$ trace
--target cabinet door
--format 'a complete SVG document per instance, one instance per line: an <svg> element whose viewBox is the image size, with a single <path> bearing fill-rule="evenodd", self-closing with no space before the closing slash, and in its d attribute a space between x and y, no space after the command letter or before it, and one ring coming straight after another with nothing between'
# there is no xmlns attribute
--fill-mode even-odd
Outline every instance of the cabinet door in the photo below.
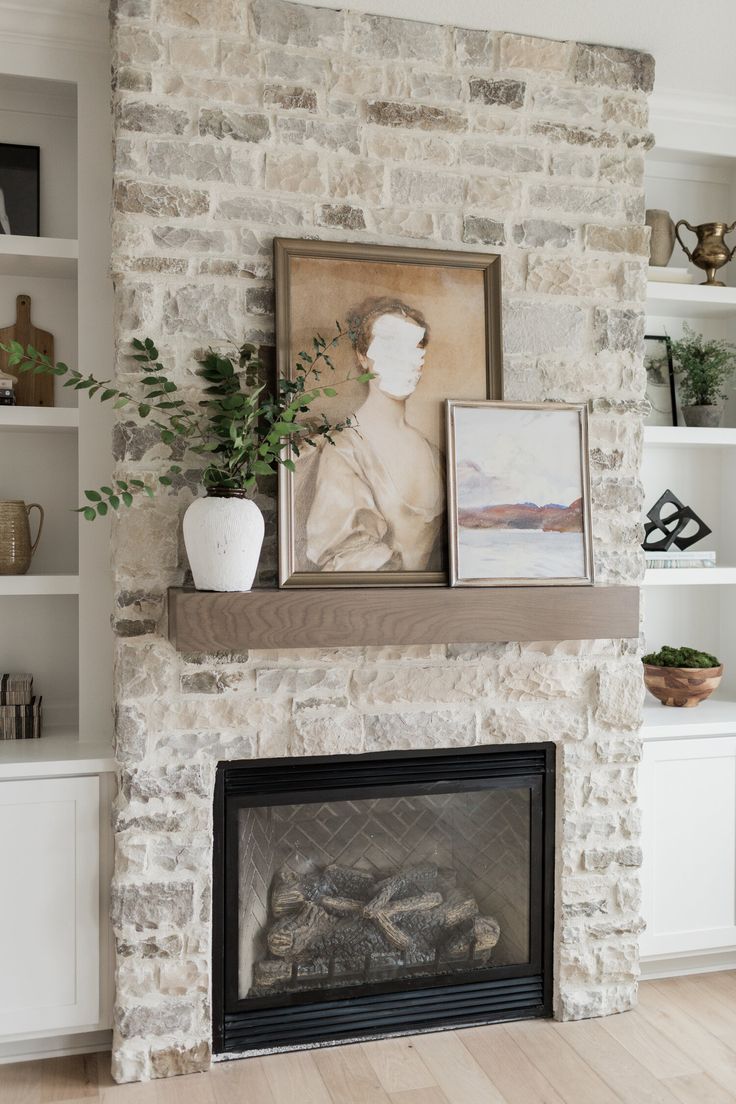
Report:
<svg viewBox="0 0 736 1104"><path fill-rule="evenodd" d="M641 936L640 948L642 956L694 953L736 946L736 736L646 741L640 776L643 840L643 909L648 928Z"/></svg>
<svg viewBox="0 0 736 1104"><path fill-rule="evenodd" d="M3 903L0 912L0 1035L13 1035L96 1024L99 1017L99 778L93 777L0 782L0 883Z"/></svg>

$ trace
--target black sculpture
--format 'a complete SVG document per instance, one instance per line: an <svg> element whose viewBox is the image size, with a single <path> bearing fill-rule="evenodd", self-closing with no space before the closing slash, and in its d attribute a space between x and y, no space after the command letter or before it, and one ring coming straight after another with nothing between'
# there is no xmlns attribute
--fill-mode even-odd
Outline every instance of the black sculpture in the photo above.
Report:
<svg viewBox="0 0 736 1104"><path fill-rule="evenodd" d="M682 552L713 531L700 519L690 507L684 505L668 488L646 514L650 521L645 524L645 538L642 546L645 551L668 551L674 543ZM681 535L691 522L696 523L697 529L696 534L685 537ZM659 532L663 534L662 538L651 540L651 533ZM664 512L667 506L672 506L674 510L665 516Z"/></svg>

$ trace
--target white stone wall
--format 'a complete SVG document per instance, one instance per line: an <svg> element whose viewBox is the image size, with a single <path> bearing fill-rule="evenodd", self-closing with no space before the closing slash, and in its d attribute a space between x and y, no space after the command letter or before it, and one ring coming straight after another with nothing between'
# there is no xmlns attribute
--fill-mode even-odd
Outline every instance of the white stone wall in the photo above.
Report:
<svg viewBox="0 0 736 1104"><path fill-rule="evenodd" d="M137 372L124 355L132 335L151 335L179 381L196 390L192 350L224 335L260 342L273 341L271 248L273 234L503 252L505 385L508 399L590 401L595 559L599 582L634 583L641 577L639 472L645 383L641 359L647 247L642 179L652 58L632 51L430 25L266 0L114 0L113 17L115 119L114 259L118 379L129 385ZM117 975L114 1074L122 1081L206 1068L210 1058L210 931L212 796L215 763L220 759L552 739L559 744L556 1006L559 1017L586 1017L629 1008L635 1000L639 914L639 825L635 785L642 686L637 641L485 646L259 652L216 658L177 656L165 637L165 588L182 583L186 567L178 520L196 489L196 472L184 459L185 474L170 494L136 506L115 523L117 754L121 770L114 893ZM150 429L125 419L115 429L114 448L120 475L157 471L165 456ZM258 495L268 523L260 585L275 584L275 487L266 484Z"/></svg>

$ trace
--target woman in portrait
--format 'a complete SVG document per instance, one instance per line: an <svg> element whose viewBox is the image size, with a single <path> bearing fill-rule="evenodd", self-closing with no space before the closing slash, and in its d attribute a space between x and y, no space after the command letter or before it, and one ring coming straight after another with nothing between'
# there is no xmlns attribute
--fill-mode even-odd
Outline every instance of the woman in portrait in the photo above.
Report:
<svg viewBox="0 0 736 1104"><path fill-rule="evenodd" d="M306 519L306 553L317 570L332 572L441 571L445 505L443 463L440 453L406 418L406 403L420 382L430 330L422 314L402 301L388 297L368 300L347 316L350 337L361 371L373 373L366 399L353 415L354 429L337 434L334 445L321 448L314 483L315 491Z"/></svg>

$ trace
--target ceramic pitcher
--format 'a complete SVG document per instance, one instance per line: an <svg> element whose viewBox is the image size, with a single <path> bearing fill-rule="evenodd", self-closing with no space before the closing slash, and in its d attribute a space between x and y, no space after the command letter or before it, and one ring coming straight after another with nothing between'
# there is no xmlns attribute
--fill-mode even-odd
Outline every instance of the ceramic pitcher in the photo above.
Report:
<svg viewBox="0 0 736 1104"><path fill-rule="evenodd" d="M43 508L37 503L28 504L19 500L12 501L0 501L0 575L16 575L25 574L29 568L40 538L44 516ZM39 511L38 529L34 542L31 541L29 517L31 510L35 508Z"/></svg>

